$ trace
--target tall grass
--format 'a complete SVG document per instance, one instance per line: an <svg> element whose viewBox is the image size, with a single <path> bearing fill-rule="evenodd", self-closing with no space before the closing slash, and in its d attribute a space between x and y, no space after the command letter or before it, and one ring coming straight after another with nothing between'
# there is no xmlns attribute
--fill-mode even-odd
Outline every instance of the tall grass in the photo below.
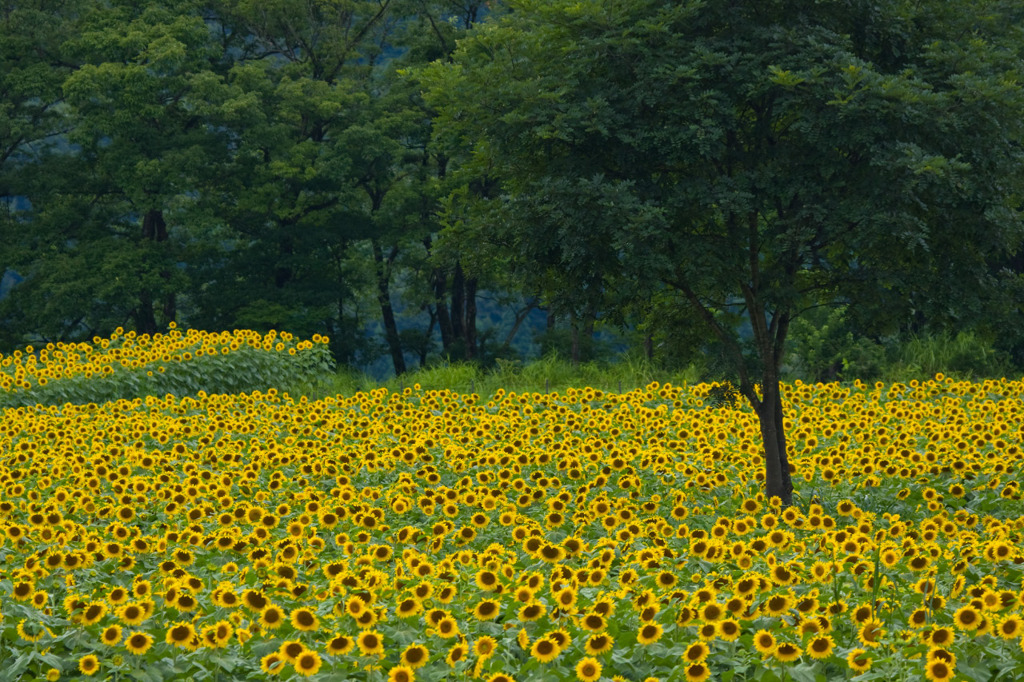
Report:
<svg viewBox="0 0 1024 682"><path fill-rule="evenodd" d="M1004 358L994 350L992 345L973 332L960 332L954 335L947 333L924 336L914 336L899 344L893 354L894 358L883 372L883 378L889 381L902 381L913 378L927 379L939 372L965 379L1003 376L1010 369Z"/></svg>
<svg viewBox="0 0 1024 682"><path fill-rule="evenodd" d="M423 390L449 390L460 393L475 393L485 399L492 397L499 389L521 393L546 393L564 390L571 387L589 387L612 393L622 393L646 386L655 381L679 386L697 383L701 380L700 372L692 367L679 371L663 371L644 359L625 357L614 363L587 362L575 365L555 353L527 363L503 360L490 370L486 370L471 362L444 363L420 369L382 381L344 368L336 374L323 377L318 386L309 386L309 394L313 397L334 394L349 395L382 387L394 392L418 385Z"/></svg>

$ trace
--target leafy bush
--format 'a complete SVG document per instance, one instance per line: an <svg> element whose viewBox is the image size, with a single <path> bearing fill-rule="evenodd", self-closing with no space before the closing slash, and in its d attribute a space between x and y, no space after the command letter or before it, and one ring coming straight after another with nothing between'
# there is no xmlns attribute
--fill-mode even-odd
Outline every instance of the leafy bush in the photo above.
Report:
<svg viewBox="0 0 1024 682"><path fill-rule="evenodd" d="M1010 369L1009 363L1005 357L994 349L993 345L974 332L963 331L953 335L947 333L925 336L914 336L893 349L894 360L887 369L886 378L893 380L899 379L928 377L940 372L963 377L1003 377Z"/></svg>
<svg viewBox="0 0 1024 682"><path fill-rule="evenodd" d="M822 308L810 312L791 323L789 373L810 382L823 382L854 379L873 380L881 376L886 365L886 348L883 344L855 333L846 316L846 306L828 309Z"/></svg>

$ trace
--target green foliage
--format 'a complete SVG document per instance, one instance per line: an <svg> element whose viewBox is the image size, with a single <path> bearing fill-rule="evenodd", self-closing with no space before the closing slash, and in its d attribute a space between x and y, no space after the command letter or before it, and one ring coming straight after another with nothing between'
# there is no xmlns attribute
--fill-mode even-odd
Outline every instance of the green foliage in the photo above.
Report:
<svg viewBox="0 0 1024 682"><path fill-rule="evenodd" d="M1020 242L1021 9L1003 0L854 3L605 2L523 1L405 2L196 2L71 0L7 4L0 27L0 243L0 274L9 267L25 278L0 304L0 346L87 339L123 325L152 333L175 321L202 328L287 329L303 337L326 333L337 361L366 364L380 355L476 360L489 367L516 354L482 329L473 339L466 291L534 302L559 318L558 330L542 339L543 352L604 365L612 358L585 332L574 343L564 322L594 320L639 332L638 339L662 369L700 368L704 378L755 377L773 362L758 321L791 320L790 370L806 378L833 379L911 371L938 363L901 355L888 339L949 329L994 340L997 357L947 356L966 373L997 373L1005 356L1024 367ZM847 306L842 325L802 326L800 315L822 303ZM380 318L389 344L364 333Z"/></svg>
<svg viewBox="0 0 1024 682"><path fill-rule="evenodd" d="M702 378L695 367L667 370L627 355L609 363L587 362L575 365L559 355L553 354L525 363L518 360L498 360L492 369L486 370L476 363L461 362L443 363L414 370L401 376L382 381L346 370L322 378L321 384L302 392L313 399L335 394L348 395L383 387L394 393L419 386L421 390L448 390L466 394L475 393L485 398L493 397L498 391L524 393L544 393L587 386L610 393L626 392L647 387L654 382L683 386L696 383Z"/></svg>
<svg viewBox="0 0 1024 682"><path fill-rule="evenodd" d="M924 336L914 336L897 346L892 353L894 359L883 374L885 380L905 380L909 378L926 379L942 373L963 378L997 378L1007 376L1010 370L1008 361L1003 354L995 350L992 343L982 338L979 334L969 331L962 331L955 334L946 333Z"/></svg>
<svg viewBox="0 0 1024 682"><path fill-rule="evenodd" d="M794 377L813 382L823 382L854 379L873 380L881 376L886 366L886 348L883 344L856 334L846 315L846 306L819 308L794 321L791 332L791 350L787 360L789 371Z"/></svg>
<svg viewBox="0 0 1024 682"><path fill-rule="evenodd" d="M1006 353L997 349L996 344L975 331L946 332L894 335L876 341L859 334L847 315L847 308L819 309L794 322L791 334L791 353L787 359L786 375L791 378L814 382L865 380L906 381L912 379L925 380L939 373L966 378L999 378L1011 373L1012 365Z"/></svg>

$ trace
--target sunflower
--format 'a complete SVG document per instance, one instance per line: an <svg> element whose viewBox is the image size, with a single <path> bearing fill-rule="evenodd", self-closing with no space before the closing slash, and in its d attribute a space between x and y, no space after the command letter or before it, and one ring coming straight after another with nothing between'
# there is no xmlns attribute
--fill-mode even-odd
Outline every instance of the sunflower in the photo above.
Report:
<svg viewBox="0 0 1024 682"><path fill-rule="evenodd" d="M929 613L926 608L918 608L911 613L908 619L908 624L913 628L919 628L923 627L927 624Z"/></svg>
<svg viewBox="0 0 1024 682"><path fill-rule="evenodd" d="M764 613L769 616L774 617L778 616L789 610L792 606L792 602L788 595L782 594L777 594L768 598L762 606Z"/></svg>
<svg viewBox="0 0 1024 682"><path fill-rule="evenodd" d="M805 650L811 658L818 659L825 659L832 655L834 644L833 639L828 635L818 635L811 639L807 644Z"/></svg>
<svg viewBox="0 0 1024 682"><path fill-rule="evenodd" d="M378 614L372 609L367 608L356 620L356 622L361 629L368 629L373 627L378 621Z"/></svg>
<svg viewBox="0 0 1024 682"><path fill-rule="evenodd" d="M599 655L611 650L614 644L614 639L606 633L591 635L586 642L584 647L586 652L591 655Z"/></svg>
<svg viewBox="0 0 1024 682"><path fill-rule="evenodd" d="M89 654L79 659L78 668L83 675L90 676L94 675L99 669L99 660L95 655Z"/></svg>
<svg viewBox="0 0 1024 682"><path fill-rule="evenodd" d="M468 653L468 647L465 643L460 641L451 647L446 657L446 662L450 667L454 667L461 661L465 660Z"/></svg>
<svg viewBox="0 0 1024 682"><path fill-rule="evenodd" d="M499 579L497 574L493 571L484 569L477 572L475 578L475 582L478 588L484 591L492 591L499 585Z"/></svg>
<svg viewBox="0 0 1024 682"><path fill-rule="evenodd" d="M304 643L299 640L285 640L280 645L277 653L286 661L294 663L297 659L306 649Z"/></svg>
<svg viewBox="0 0 1024 682"><path fill-rule="evenodd" d="M978 629L982 624L982 618L980 613L970 603L958 609L954 614L954 621L958 629L965 631L973 631Z"/></svg>
<svg viewBox="0 0 1024 682"><path fill-rule="evenodd" d="M602 666L595 658L587 657L580 660L575 667L577 679L581 682L594 682L601 677Z"/></svg>
<svg viewBox="0 0 1024 682"><path fill-rule="evenodd" d="M936 647L931 647L928 652L926 658L927 661L940 660L945 662L951 667L955 667L956 663L956 656L951 652L948 649Z"/></svg>
<svg viewBox="0 0 1024 682"><path fill-rule="evenodd" d="M558 648L559 652L561 652L568 648L571 643L571 637L567 630L561 628L556 630L552 631L547 634L547 637L553 641Z"/></svg>
<svg viewBox="0 0 1024 682"><path fill-rule="evenodd" d="M180 621L171 625L167 630L165 637L165 642L172 645L189 651L193 651L198 648L198 638L196 632L192 623Z"/></svg>
<svg viewBox="0 0 1024 682"><path fill-rule="evenodd" d="M429 660L429 650L423 645L414 643L408 646L402 653L400 658L401 664L414 670L425 665Z"/></svg>
<svg viewBox="0 0 1024 682"><path fill-rule="evenodd" d="M718 635L719 629L718 624L711 622L713 623L704 623L698 627L697 634L699 638L705 641L713 641Z"/></svg>
<svg viewBox="0 0 1024 682"><path fill-rule="evenodd" d="M776 641L773 634L765 629L761 629L755 633L753 643L756 650L763 655L770 655L776 646Z"/></svg>
<svg viewBox="0 0 1024 682"><path fill-rule="evenodd" d="M553 595L556 606L561 611L567 613L575 613L576 609L577 592L571 587L566 587Z"/></svg>
<svg viewBox="0 0 1024 682"><path fill-rule="evenodd" d="M415 679L415 674L413 669L404 665L399 665L390 669L388 675L387 682L413 682Z"/></svg>
<svg viewBox="0 0 1024 682"><path fill-rule="evenodd" d="M526 628L521 628L517 634L516 639L518 645L521 650L525 651L529 651L530 647L530 640L529 635L525 629Z"/></svg>
<svg viewBox="0 0 1024 682"><path fill-rule="evenodd" d="M237 606L240 600L238 596L233 590L230 585L214 590L211 596L215 604L225 608L233 608Z"/></svg>
<svg viewBox="0 0 1024 682"><path fill-rule="evenodd" d="M198 605L198 603L194 596L184 591L183 593L179 594L174 605L177 610L183 612L189 612L195 610Z"/></svg>
<svg viewBox="0 0 1024 682"><path fill-rule="evenodd" d="M226 620L222 620L210 625L205 626L202 631L201 639L206 646L210 648L222 648L226 647L234 631L233 625Z"/></svg>
<svg viewBox="0 0 1024 682"><path fill-rule="evenodd" d="M142 655L146 653L153 644L153 637L148 633L136 631L130 634L124 642L125 648L131 653L137 655Z"/></svg>
<svg viewBox="0 0 1024 682"><path fill-rule="evenodd" d="M500 603L492 599L484 599L478 603L474 609L474 617L478 620L483 621L494 620L500 613Z"/></svg>
<svg viewBox="0 0 1024 682"><path fill-rule="evenodd" d="M380 633L375 631L364 631L357 637L357 645L361 653L366 656L375 655L382 655L384 652L383 643L383 639Z"/></svg>
<svg viewBox="0 0 1024 682"><path fill-rule="evenodd" d="M663 630L662 626L657 623L646 623L639 628L637 635L637 639L638 643L645 646L655 642L662 636Z"/></svg>
<svg viewBox="0 0 1024 682"><path fill-rule="evenodd" d="M43 634L48 631L40 624L34 621L27 630L25 627L26 619L20 619L16 629L19 637L23 640L30 643L37 642L42 639Z"/></svg>
<svg viewBox="0 0 1024 682"><path fill-rule="evenodd" d="M279 628L285 621L285 615L283 610L275 604L268 604L259 615L259 622L261 626L269 630L273 630Z"/></svg>
<svg viewBox="0 0 1024 682"><path fill-rule="evenodd" d="M785 662L791 662L801 657L802 651L800 647L790 642L784 642L776 645L773 654L778 661Z"/></svg>
<svg viewBox="0 0 1024 682"><path fill-rule="evenodd" d="M336 634L327 644L327 653L334 655L343 655L352 650L355 644L352 638L346 635Z"/></svg>
<svg viewBox="0 0 1024 682"><path fill-rule="evenodd" d="M443 604L448 604L453 600L457 593L456 585L448 584L439 589L434 597L437 601Z"/></svg>
<svg viewBox="0 0 1024 682"><path fill-rule="evenodd" d="M367 605L359 596L353 596L345 602L345 612L353 618L358 618L367 609Z"/></svg>
<svg viewBox="0 0 1024 682"><path fill-rule="evenodd" d="M292 610L290 617L290 621L293 627L297 630L307 632L316 631L319 627L319 620L314 612L305 607L300 607Z"/></svg>
<svg viewBox="0 0 1024 682"><path fill-rule="evenodd" d="M713 622L722 618L724 614L724 610L722 606L716 602L711 602L700 608L699 613L700 617L706 622Z"/></svg>
<svg viewBox="0 0 1024 682"><path fill-rule="evenodd" d="M263 656L260 660L260 667L263 672L269 675L276 675L282 672L286 665L286 660L279 653L275 652Z"/></svg>
<svg viewBox="0 0 1024 682"><path fill-rule="evenodd" d="M699 663L704 661L710 653L710 649L704 641L699 641L688 646L682 655L682 659L684 663L689 664Z"/></svg>
<svg viewBox="0 0 1024 682"><path fill-rule="evenodd" d="M858 625L862 624L871 618L873 614L873 610L871 604L859 604L852 612L850 617L854 623Z"/></svg>
<svg viewBox="0 0 1024 682"><path fill-rule="evenodd" d="M866 671L871 668L872 660L865 649L859 648L853 648L848 654L846 658L847 664L850 669L856 673L861 673Z"/></svg>
<svg viewBox="0 0 1024 682"><path fill-rule="evenodd" d="M857 635L858 639L862 645L870 647L876 647L880 644L879 640L886 634L886 630L883 626L882 621L872 618L864 622L860 627Z"/></svg>
<svg viewBox="0 0 1024 682"><path fill-rule="evenodd" d="M295 660L293 664L296 673L301 676L307 677L316 674L319 670L322 664L322 660L317 652L306 650L301 653Z"/></svg>
<svg viewBox="0 0 1024 682"><path fill-rule="evenodd" d="M242 595L242 603L249 609L254 612L260 612L267 606L268 602L266 597L261 591L253 589L246 589Z"/></svg>
<svg viewBox="0 0 1024 682"><path fill-rule="evenodd" d="M1009 640L1019 637L1024 629L1024 621L1020 616L1014 615L1008 615L997 623L995 630L999 637Z"/></svg>
<svg viewBox="0 0 1024 682"><path fill-rule="evenodd" d="M678 580L677 576L673 573L669 571L662 571L657 574L655 581L658 586L665 589L672 589L676 584Z"/></svg>
<svg viewBox="0 0 1024 682"><path fill-rule="evenodd" d="M535 621L540 619L546 614L547 610L546 606L540 602L532 602L534 603L527 604L520 608L519 613L519 619L523 621Z"/></svg>
<svg viewBox="0 0 1024 682"><path fill-rule="evenodd" d="M525 604L530 603L534 598L535 594L535 590L526 585L522 585L517 587L513 593L514 600L520 603Z"/></svg>
<svg viewBox="0 0 1024 682"><path fill-rule="evenodd" d="M33 593L31 601L32 605L37 609L44 609L49 602L49 594L42 590L38 590Z"/></svg>
<svg viewBox="0 0 1024 682"><path fill-rule="evenodd" d="M716 629L718 638L724 641L731 642L739 638L742 631L740 623L736 619L729 618L719 621L716 625Z"/></svg>
<svg viewBox="0 0 1024 682"><path fill-rule="evenodd" d="M439 636L445 639L450 639L456 637L460 634L457 622L452 616L444 616L436 625L436 631Z"/></svg>
<svg viewBox="0 0 1024 682"><path fill-rule="evenodd" d="M148 615L146 608L142 604L135 602L129 602L119 608L117 614L120 620L127 625L138 625L144 621Z"/></svg>
<svg viewBox="0 0 1024 682"><path fill-rule="evenodd" d="M955 632L952 628L944 626L935 626L930 632L926 633L927 642L932 646L939 647L946 647L953 643L955 639Z"/></svg>
<svg viewBox="0 0 1024 682"><path fill-rule="evenodd" d="M35 586L32 582L25 580L27 581L15 582L12 592L12 595L16 601L30 601L35 591Z"/></svg>
<svg viewBox="0 0 1024 682"><path fill-rule="evenodd" d="M497 649L497 641L492 637L484 635L478 638L473 646L474 653L479 659L484 660L491 657Z"/></svg>
<svg viewBox="0 0 1024 682"><path fill-rule="evenodd" d="M688 682L703 682L710 677L710 670L704 661L688 665L685 670L685 680Z"/></svg>
<svg viewBox="0 0 1024 682"><path fill-rule="evenodd" d="M103 643L109 646L113 646L121 641L122 633L122 628L118 625L111 625L104 629L100 636Z"/></svg>
<svg viewBox="0 0 1024 682"><path fill-rule="evenodd" d="M582 628L591 632L600 632L604 630L607 625L604 617L596 613L590 613L580 619L580 625Z"/></svg>
<svg viewBox="0 0 1024 682"><path fill-rule="evenodd" d="M534 641L531 647L530 653L533 658L542 663L549 662L558 656L560 652L559 648L555 642L547 637L541 637Z"/></svg>
<svg viewBox="0 0 1024 682"><path fill-rule="evenodd" d="M107 608L105 604L101 602L93 602L86 605L81 615L82 623L86 625L91 625L96 623L103 618L107 611Z"/></svg>
<svg viewBox="0 0 1024 682"><path fill-rule="evenodd" d="M925 677L932 682L945 682L953 678L955 671L955 666L941 659L934 659L927 661L925 668Z"/></svg>
<svg viewBox="0 0 1024 682"><path fill-rule="evenodd" d="M400 618L405 618L417 616L418 614L422 612L422 604L416 597L407 597L398 603L395 613Z"/></svg>

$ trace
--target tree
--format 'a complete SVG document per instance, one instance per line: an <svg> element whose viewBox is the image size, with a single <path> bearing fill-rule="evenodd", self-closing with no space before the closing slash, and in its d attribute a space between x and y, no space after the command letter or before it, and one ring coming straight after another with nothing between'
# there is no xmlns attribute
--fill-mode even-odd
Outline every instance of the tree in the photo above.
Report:
<svg viewBox="0 0 1024 682"><path fill-rule="evenodd" d="M20 281L24 273L14 276L14 269L26 260L23 238L32 206L28 196L34 171L43 157L55 147L60 146L67 123L61 85L75 66L62 46L75 33L77 16L83 11L84 2L63 2L40 0L36 2L0 2L0 282ZM9 305L0 311L0 344L7 345L20 341L20 327L11 323L12 313ZM1 283L0 299L8 292Z"/></svg>
<svg viewBox="0 0 1024 682"><path fill-rule="evenodd" d="M173 9L156 1L147 3L83 3L66 9L74 19L73 30L66 28L50 71L41 71L36 88L59 76L61 128L53 143L43 148L19 173L19 184L33 207L25 226L12 235L15 267L26 277L5 302L6 311L24 328L48 340L67 340L109 331L126 322L142 333L153 333L177 316L176 296L189 286L179 264L181 243L188 238L183 218L195 186L223 141L204 124L202 105L217 85L208 72L209 33L201 18L179 2ZM51 101L48 86L36 90L42 102Z"/></svg>
<svg viewBox="0 0 1024 682"><path fill-rule="evenodd" d="M764 448L766 493L790 504L793 492L779 374L791 321L815 306L845 304L863 326L892 327L917 314L936 324L964 323L980 310L981 295L993 285L988 262L1015 249L1021 238L1021 6L1008 2L959 3L942 0L869 2L594 0L518 0L500 21L484 23L459 45L452 64L436 63L424 77L428 100L438 111L438 139L461 166L497 179L502 189L467 232L505 248L522 278L553 277L564 284L558 297L579 309L596 296L603 282L634 281L633 293L671 295L717 335L741 390L758 417Z"/></svg>
<svg viewBox="0 0 1024 682"><path fill-rule="evenodd" d="M389 34L390 4L389 0L338 3L327 0L264 2L225 0L207 5L206 23L223 44L223 59L216 65L226 87L226 95L213 103L212 119L228 134L221 178L200 188L211 223L220 239L204 244L193 254L202 286L194 293L196 324L217 328L244 326L256 329L286 328L303 336L323 331L331 336L336 358L351 361L360 344L357 291L372 274L353 250L374 235L367 199L355 185L347 130L360 125L370 97L367 85Z"/></svg>

